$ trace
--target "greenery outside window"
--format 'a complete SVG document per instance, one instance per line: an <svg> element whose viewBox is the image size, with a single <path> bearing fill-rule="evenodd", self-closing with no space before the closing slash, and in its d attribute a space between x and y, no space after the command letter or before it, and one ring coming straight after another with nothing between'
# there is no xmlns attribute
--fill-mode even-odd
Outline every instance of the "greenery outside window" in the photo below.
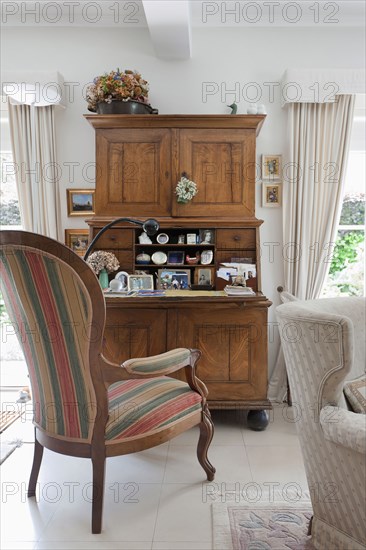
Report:
<svg viewBox="0 0 366 550"><path fill-rule="evenodd" d="M366 123L365 108L357 110L357 102L351 140L350 152L346 176L345 193L339 224L337 238L334 246L328 278L323 288L322 297L347 296L365 296L365 290L365 168L366 164L365 141L365 127ZM364 97L360 99L365 101Z"/></svg>

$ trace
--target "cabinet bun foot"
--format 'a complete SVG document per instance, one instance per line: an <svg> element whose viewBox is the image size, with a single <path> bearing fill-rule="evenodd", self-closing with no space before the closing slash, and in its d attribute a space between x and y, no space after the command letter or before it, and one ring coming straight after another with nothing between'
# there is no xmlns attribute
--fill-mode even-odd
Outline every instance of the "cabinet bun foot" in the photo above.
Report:
<svg viewBox="0 0 366 550"><path fill-rule="evenodd" d="M249 410L247 418L247 423L248 427L254 431L261 431L265 430L268 425L269 421L267 412L264 410Z"/></svg>

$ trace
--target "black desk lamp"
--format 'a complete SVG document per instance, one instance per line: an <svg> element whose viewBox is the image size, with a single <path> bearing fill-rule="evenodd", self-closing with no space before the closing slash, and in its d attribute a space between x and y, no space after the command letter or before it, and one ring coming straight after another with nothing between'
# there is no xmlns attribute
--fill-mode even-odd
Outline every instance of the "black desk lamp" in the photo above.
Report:
<svg viewBox="0 0 366 550"><path fill-rule="evenodd" d="M93 239L87 249L85 254L83 258L86 261L96 243L102 235L107 230L114 225L120 222L129 222L129 223L141 226L148 236L154 236L158 232L159 228L159 223L154 219L147 219L146 221L142 221L130 218L121 217L109 223L102 228Z"/></svg>

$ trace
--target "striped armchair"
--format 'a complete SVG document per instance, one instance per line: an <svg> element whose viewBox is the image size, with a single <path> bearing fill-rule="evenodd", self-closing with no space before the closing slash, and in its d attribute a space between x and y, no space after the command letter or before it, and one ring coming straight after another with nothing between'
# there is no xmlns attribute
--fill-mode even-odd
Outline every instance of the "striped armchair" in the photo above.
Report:
<svg viewBox="0 0 366 550"><path fill-rule="evenodd" d="M90 267L72 251L56 241L36 234L19 231L2 231L0 243L0 264L3 296L8 313L16 329L28 366L33 398L35 435L34 459L29 483L28 496L34 496L44 447L67 455L91 458L93 471L92 533L101 533L105 463L106 458L138 451L160 444L197 425L201 428L197 451L198 459L209 480L213 480L215 471L206 456L213 434L213 426L206 401L207 393L206 387L195 375L195 365L200 356L200 351L180 348L154 357L127 360L123 365L112 364L103 357L102 344L106 315L105 300L98 281ZM187 383L168 376L184 368Z"/></svg>
<svg viewBox="0 0 366 550"><path fill-rule="evenodd" d="M277 307L276 312L280 327L280 333L295 410L296 424L301 446L313 508L312 541L317 550L365 550L366 544L366 415L350 411L343 393L344 382L360 378L365 373L365 310L366 302L364 298L349 297L290 302Z"/></svg>

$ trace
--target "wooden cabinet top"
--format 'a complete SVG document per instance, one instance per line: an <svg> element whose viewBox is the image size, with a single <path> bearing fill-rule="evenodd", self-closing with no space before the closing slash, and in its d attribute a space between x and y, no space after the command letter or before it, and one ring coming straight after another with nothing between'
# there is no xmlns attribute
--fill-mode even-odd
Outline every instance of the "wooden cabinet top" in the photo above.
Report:
<svg viewBox="0 0 366 550"><path fill-rule="evenodd" d="M189 291L167 291L166 296L161 296L149 297L145 296L121 297L105 294L105 297L108 308L123 308L127 309L132 308L136 309L145 308L173 309L178 308L211 308L214 303L216 308L221 308L225 309L230 308L237 310L247 309L252 307L257 308L269 308L273 303L259 291L254 296L227 296L222 292L213 291L207 292L205 296L200 296L201 292Z"/></svg>
<svg viewBox="0 0 366 550"><path fill-rule="evenodd" d="M218 129L222 128L231 129L255 129L257 136L267 115L84 115L87 121L96 129L141 128L141 127L160 128L207 128Z"/></svg>

